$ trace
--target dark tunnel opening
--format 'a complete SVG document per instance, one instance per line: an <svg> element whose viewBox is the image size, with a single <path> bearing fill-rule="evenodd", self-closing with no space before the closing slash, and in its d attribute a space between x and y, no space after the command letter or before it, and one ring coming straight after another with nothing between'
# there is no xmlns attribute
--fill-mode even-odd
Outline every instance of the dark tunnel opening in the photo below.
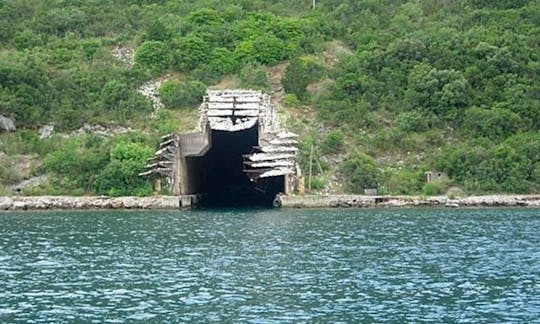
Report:
<svg viewBox="0 0 540 324"><path fill-rule="evenodd" d="M258 146L258 124L248 129L234 132L212 130L212 147L204 157L204 165L200 191L202 198L200 205L204 207L234 207L238 206L251 207L270 206L278 193L284 191L284 177L274 177L262 179L256 182L251 181L243 169L243 155L251 153L254 146Z"/></svg>

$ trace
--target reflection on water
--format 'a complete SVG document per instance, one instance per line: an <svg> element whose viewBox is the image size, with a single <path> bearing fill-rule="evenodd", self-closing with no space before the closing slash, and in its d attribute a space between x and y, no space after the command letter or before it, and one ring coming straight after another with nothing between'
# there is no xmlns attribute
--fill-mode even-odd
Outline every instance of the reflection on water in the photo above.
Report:
<svg viewBox="0 0 540 324"><path fill-rule="evenodd" d="M532 322L540 317L540 212L533 209L474 209L462 210L259 210L107 212L46 212L0 213L0 322L21 321L45 321L122 322L126 320L161 321L310 322L405 321Z"/></svg>

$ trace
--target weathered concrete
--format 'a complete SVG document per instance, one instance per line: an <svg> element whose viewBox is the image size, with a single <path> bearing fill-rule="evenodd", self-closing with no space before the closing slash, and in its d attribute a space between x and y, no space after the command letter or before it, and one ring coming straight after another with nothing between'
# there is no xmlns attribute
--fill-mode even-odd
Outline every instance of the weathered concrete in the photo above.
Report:
<svg viewBox="0 0 540 324"><path fill-rule="evenodd" d="M425 197L409 196L376 196L354 195L306 195L304 196L281 196L282 207L291 208L348 208L352 207L356 208L391 207L446 207L450 208L465 207L510 207L514 206L531 207L540 207L540 195L499 195L477 196L458 198L451 198L444 196Z"/></svg>

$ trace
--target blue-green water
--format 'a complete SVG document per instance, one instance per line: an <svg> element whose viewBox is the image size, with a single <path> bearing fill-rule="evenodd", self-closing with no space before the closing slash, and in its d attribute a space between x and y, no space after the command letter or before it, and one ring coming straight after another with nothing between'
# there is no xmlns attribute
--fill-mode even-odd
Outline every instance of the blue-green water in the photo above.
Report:
<svg viewBox="0 0 540 324"><path fill-rule="evenodd" d="M0 213L0 322L116 322L140 320L147 322L326 322L486 322L532 322L540 320L540 209L469 209L461 210L415 209L395 210L265 210L93 212L48 212Z"/></svg>

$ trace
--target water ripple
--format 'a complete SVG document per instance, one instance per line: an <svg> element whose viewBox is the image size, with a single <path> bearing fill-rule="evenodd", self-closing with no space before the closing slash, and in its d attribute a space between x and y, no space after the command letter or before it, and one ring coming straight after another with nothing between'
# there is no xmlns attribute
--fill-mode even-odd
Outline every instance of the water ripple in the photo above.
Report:
<svg viewBox="0 0 540 324"><path fill-rule="evenodd" d="M0 322L100 322L115 323L129 321L158 322L237 322L260 323L305 322L534 322L540 317L540 237L536 232L540 225L540 212L532 209L477 209L459 210L237 210L170 212L70 212L0 213Z"/></svg>

